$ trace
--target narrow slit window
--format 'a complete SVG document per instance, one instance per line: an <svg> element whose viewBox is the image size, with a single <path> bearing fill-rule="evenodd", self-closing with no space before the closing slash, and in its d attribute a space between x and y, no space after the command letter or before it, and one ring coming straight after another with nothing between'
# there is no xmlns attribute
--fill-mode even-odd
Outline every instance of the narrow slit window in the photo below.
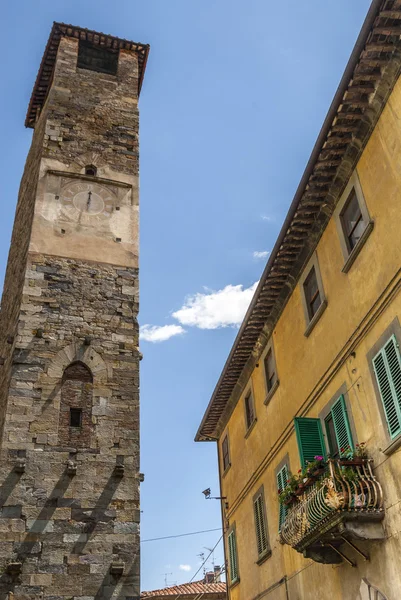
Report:
<svg viewBox="0 0 401 600"><path fill-rule="evenodd" d="M273 355L272 350L269 350L264 360L265 371L266 375L266 380L267 392L269 392L274 386L277 380L277 378L274 358Z"/></svg>
<svg viewBox="0 0 401 600"><path fill-rule="evenodd" d="M353 249L359 241L365 229L367 224L364 220L355 189L353 188L348 199L341 215L341 220L349 251L352 251Z"/></svg>
<svg viewBox="0 0 401 600"><path fill-rule="evenodd" d="M222 443L222 448L223 468L223 472L227 469L230 464L229 448L228 435L226 435Z"/></svg>
<svg viewBox="0 0 401 600"><path fill-rule="evenodd" d="M305 298L309 317L310 321L316 313L322 302L320 293L316 274L315 267L312 268L303 285L304 287Z"/></svg>
<svg viewBox="0 0 401 600"><path fill-rule="evenodd" d="M82 426L82 409L75 408L71 408L70 411L70 427L79 428Z"/></svg>
<svg viewBox="0 0 401 600"><path fill-rule="evenodd" d="M248 430L253 423L255 419L255 414L253 400L252 393L250 392L246 395L245 400L245 409L246 423L246 427Z"/></svg>

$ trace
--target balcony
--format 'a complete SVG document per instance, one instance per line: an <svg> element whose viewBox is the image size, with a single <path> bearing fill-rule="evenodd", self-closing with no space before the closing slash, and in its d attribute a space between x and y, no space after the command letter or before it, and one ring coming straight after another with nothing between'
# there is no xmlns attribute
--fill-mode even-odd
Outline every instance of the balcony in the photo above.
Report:
<svg viewBox="0 0 401 600"><path fill-rule="evenodd" d="M354 566L354 562L345 555L340 546L347 545L367 560L368 556L353 543L357 540L383 540L384 534L381 522L384 517L382 488L372 472L372 459L360 458L352 460L329 459L325 471L314 481L287 507L286 514L280 533L280 542L289 545L305 556L318 562L332 564L345 561Z"/></svg>

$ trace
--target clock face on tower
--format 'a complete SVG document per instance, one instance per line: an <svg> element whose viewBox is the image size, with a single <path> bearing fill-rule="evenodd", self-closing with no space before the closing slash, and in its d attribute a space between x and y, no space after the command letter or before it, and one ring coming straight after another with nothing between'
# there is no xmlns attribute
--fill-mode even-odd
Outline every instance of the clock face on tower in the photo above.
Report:
<svg viewBox="0 0 401 600"><path fill-rule="evenodd" d="M86 225L94 225L98 222L110 218L116 200L114 194L106 187L94 182L84 181L72 181L63 186L60 191L59 199L61 204L63 216L69 220Z"/></svg>

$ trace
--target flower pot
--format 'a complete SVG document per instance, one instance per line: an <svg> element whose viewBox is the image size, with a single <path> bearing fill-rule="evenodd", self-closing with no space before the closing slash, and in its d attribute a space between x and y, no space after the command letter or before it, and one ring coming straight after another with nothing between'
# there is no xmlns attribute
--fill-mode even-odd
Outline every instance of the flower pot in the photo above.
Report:
<svg viewBox="0 0 401 600"><path fill-rule="evenodd" d="M295 496L290 496L282 503L286 506L288 506L294 502L295 502Z"/></svg>
<svg viewBox="0 0 401 600"><path fill-rule="evenodd" d="M314 478L315 477L318 477L324 473L325 469L323 468L318 468L320 469L315 469L312 474Z"/></svg>

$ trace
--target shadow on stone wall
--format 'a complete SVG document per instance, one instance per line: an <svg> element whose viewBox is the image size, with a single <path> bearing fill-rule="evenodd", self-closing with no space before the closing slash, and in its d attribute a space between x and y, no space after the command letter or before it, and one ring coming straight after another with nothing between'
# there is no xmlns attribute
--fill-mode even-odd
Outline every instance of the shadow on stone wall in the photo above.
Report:
<svg viewBox="0 0 401 600"><path fill-rule="evenodd" d="M15 565L21 564L21 569L24 562L32 556L41 554L42 546L39 540L37 539L39 535L44 533L47 525L57 506L57 502L58 498L63 497L71 481L71 477L64 472L56 484L50 495L45 501L38 516L32 524L24 539L20 544L16 544L13 554L9 557L9 561ZM16 587L21 585L18 568L15 568L13 572L6 572L1 575L0 580L0 600L7 600L9 592L14 592ZM1 506L5 501L18 481L21 475L12 471L9 475L0 489Z"/></svg>
<svg viewBox="0 0 401 600"><path fill-rule="evenodd" d="M82 554L86 544L95 530L98 523L107 523L113 520L113 514L107 514L108 509L114 494L120 483L121 479L112 474L109 478L102 493L98 499L96 504L91 513L88 516L87 511L78 510L82 513L76 520L87 523L82 541L78 540L71 553L74 554Z"/></svg>

